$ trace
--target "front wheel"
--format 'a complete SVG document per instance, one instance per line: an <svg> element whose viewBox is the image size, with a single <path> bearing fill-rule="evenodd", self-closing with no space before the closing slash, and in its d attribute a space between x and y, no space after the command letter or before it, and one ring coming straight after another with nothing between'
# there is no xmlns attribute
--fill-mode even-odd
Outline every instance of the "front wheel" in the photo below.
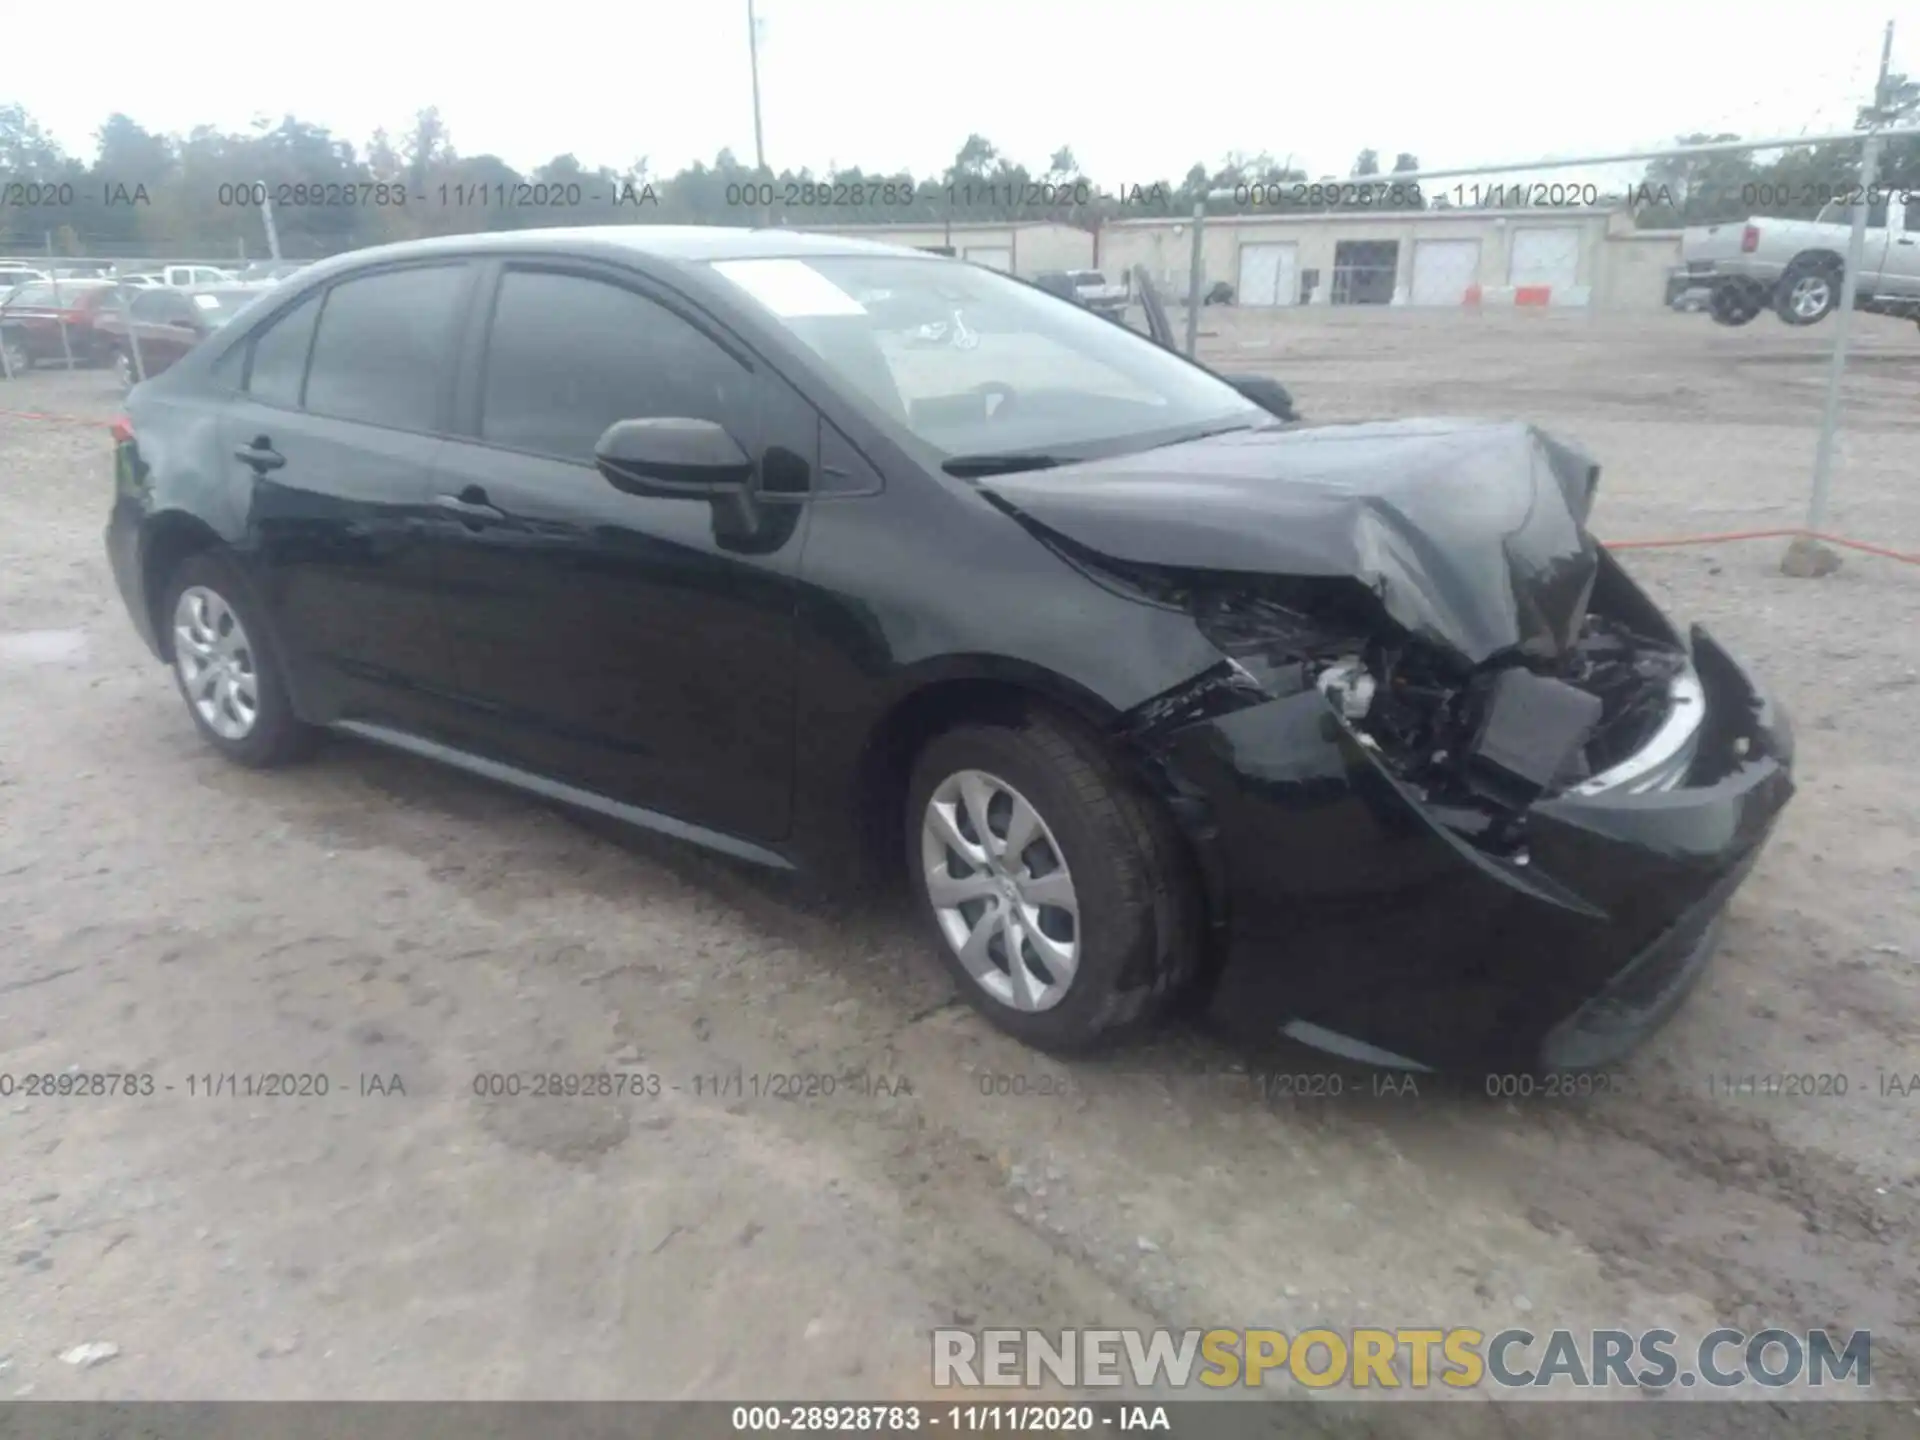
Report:
<svg viewBox="0 0 1920 1440"><path fill-rule="evenodd" d="M123 349L115 349L113 363L116 379L123 391L130 391L139 380L137 369L129 352Z"/></svg>
<svg viewBox="0 0 1920 1440"><path fill-rule="evenodd" d="M1002 1029L1036 1048L1065 1053L1084 1050L1139 1028L1161 1013L1198 966L1200 920L1189 865L1170 820L1150 798L1131 788L1090 734L1037 715L1011 725L967 724L933 739L914 766L907 818L908 865L947 966L966 999Z"/></svg>

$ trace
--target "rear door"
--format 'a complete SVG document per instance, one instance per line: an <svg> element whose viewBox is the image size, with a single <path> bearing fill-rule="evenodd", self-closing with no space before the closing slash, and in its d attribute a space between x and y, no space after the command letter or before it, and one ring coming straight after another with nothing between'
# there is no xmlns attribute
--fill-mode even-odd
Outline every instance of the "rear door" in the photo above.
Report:
<svg viewBox="0 0 1920 1440"><path fill-rule="evenodd" d="M428 530L432 471L451 404L456 337L476 267L444 261L359 273L302 298L250 337L241 390L223 413L222 452L250 485L250 530L258 578L286 646L310 682L309 704L323 719L356 718L429 734L451 687L451 666L439 625Z"/></svg>
<svg viewBox="0 0 1920 1440"><path fill-rule="evenodd" d="M582 264L513 261L500 266L484 316L476 317L461 428L437 459L435 487L449 636L470 727L470 748L551 778L733 835L778 840L787 830L792 774L794 577L810 476L818 458L818 414L734 340L674 293L625 272ZM693 417L722 423L755 460L760 492L746 517L706 500L647 497L616 489L593 464L596 439L621 418Z"/></svg>

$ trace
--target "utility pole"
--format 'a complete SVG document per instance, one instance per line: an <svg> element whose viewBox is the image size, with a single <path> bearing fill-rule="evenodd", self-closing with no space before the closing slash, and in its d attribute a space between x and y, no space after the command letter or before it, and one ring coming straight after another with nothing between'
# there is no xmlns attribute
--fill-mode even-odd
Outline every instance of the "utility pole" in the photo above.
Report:
<svg viewBox="0 0 1920 1440"><path fill-rule="evenodd" d="M1833 455L1836 447L1852 316L1858 293L1859 271L1863 263L1868 212L1876 180L1881 140L1877 130L1888 122L1888 84L1894 27L1890 19L1885 28L1879 68L1860 164L1860 201L1853 209L1847 255L1834 323L1833 347L1816 450L1813 482L1804 533L1791 541L1781 561L1782 572L1796 578L1817 578L1839 568L1839 557L1815 538L1824 528L1831 486Z"/></svg>
<svg viewBox="0 0 1920 1440"><path fill-rule="evenodd" d="M282 258L272 206L270 185L263 184L261 193L262 197L262 212L271 260L278 262Z"/></svg>
<svg viewBox="0 0 1920 1440"><path fill-rule="evenodd" d="M747 0L747 10L753 107L757 184L767 183L763 136L758 60L758 27L753 0ZM763 207L763 224L770 226L772 222L771 203Z"/></svg>

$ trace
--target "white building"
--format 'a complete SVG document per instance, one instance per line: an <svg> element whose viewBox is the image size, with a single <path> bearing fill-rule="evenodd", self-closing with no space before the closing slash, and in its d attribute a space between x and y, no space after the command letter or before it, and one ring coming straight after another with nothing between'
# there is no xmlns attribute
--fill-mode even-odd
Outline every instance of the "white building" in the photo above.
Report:
<svg viewBox="0 0 1920 1440"><path fill-rule="evenodd" d="M1655 309L1665 303L1665 270L1678 260L1678 231L1634 231L1627 213L1608 208L1458 209L1209 216L1202 229L1203 294L1222 280L1232 286L1239 306L1273 307L1307 304L1372 304L1454 306L1479 302ZM1095 265L1112 273L1143 264L1164 294L1183 298L1188 291L1192 251L1192 219L1160 217L1112 222L1099 232Z"/></svg>
<svg viewBox="0 0 1920 1440"><path fill-rule="evenodd" d="M1088 268L1093 264L1094 233L1073 225L1050 221L989 222L928 222L859 224L844 226L800 226L795 229L944 252L1028 279L1044 271Z"/></svg>

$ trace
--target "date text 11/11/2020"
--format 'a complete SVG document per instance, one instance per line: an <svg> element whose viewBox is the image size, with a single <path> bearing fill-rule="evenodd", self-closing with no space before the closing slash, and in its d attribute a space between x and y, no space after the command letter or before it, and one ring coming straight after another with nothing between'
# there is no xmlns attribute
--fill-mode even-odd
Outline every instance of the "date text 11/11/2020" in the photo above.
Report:
<svg viewBox="0 0 1920 1440"><path fill-rule="evenodd" d="M658 207L659 194L651 183L613 182L528 182L450 182L421 187L398 182L288 183L269 185L262 182L223 184L215 188L214 203L222 208L259 209L270 203L275 209L336 208L387 210L408 208L570 210L593 208L615 211Z"/></svg>

